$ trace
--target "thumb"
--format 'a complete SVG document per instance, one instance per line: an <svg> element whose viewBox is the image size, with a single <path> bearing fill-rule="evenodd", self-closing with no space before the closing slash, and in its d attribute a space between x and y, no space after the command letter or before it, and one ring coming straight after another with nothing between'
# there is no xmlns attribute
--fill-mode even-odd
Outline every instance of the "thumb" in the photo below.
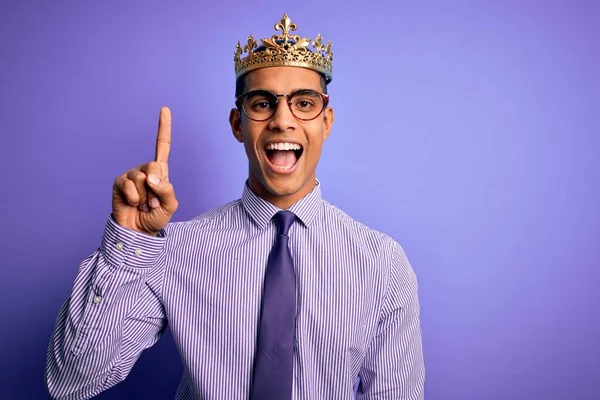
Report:
<svg viewBox="0 0 600 400"><path fill-rule="evenodd" d="M175 196L174 189L173 185L169 182L161 179L157 176L153 174L148 176L147 181L149 187L152 191L157 196L157 200L159 200L159 204L150 204L151 208L155 208L161 206L166 211L171 214L175 212L178 207L178 202ZM155 200L150 203L154 203L157 201Z"/></svg>

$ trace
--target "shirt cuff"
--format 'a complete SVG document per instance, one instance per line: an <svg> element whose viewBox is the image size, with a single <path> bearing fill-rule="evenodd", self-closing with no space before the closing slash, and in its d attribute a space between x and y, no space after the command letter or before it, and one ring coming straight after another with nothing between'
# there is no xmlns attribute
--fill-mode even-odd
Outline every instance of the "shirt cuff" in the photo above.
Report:
<svg viewBox="0 0 600 400"><path fill-rule="evenodd" d="M167 239L165 230L161 230L156 238L155 237L128 229L118 224L111 215L108 220L105 229L100 250L110 265L116 268L124 264L129 267L146 268L154 266L159 256L163 249Z"/></svg>

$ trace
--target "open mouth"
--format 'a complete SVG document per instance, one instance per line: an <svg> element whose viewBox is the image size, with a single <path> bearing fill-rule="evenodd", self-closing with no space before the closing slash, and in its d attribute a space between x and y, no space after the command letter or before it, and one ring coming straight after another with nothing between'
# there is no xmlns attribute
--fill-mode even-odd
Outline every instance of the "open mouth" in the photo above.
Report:
<svg viewBox="0 0 600 400"><path fill-rule="evenodd" d="M303 152L303 147L297 143L285 142L281 142L277 143L270 143L265 146L266 156L272 168L278 172L292 171Z"/></svg>

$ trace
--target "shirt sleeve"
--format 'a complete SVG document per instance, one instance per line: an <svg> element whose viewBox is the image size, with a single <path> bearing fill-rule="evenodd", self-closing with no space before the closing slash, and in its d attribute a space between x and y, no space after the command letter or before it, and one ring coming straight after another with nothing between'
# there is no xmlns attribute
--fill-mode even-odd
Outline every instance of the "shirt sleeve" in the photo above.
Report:
<svg viewBox="0 0 600 400"><path fill-rule="evenodd" d="M123 228L109 217L100 247L80 264L70 296L60 309L48 348L45 375L46 388L53 399L88 399L124 380L143 351L157 342L166 327L165 313L160 299L165 257L165 230L157 238Z"/></svg>
<svg viewBox="0 0 600 400"><path fill-rule="evenodd" d="M418 288L416 276L400 246L394 242L386 291L381 311L381 316L377 330L368 350L363 364L359 373L359 381L356 398L360 400L382 399L407 400L420 400L424 398L424 382L425 372L424 365L419 311Z"/></svg>

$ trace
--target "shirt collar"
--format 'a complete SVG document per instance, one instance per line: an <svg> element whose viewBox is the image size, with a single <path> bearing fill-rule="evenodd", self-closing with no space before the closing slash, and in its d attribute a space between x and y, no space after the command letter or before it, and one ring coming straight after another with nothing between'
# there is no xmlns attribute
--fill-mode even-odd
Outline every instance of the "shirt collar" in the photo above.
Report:
<svg viewBox="0 0 600 400"><path fill-rule="evenodd" d="M241 200L243 206L252 219L261 229L268 225L275 214L282 209L259 197L249 188L248 181L245 182ZM287 210L292 211L307 228L313 223L322 203L320 183L317 178L316 184L312 191L291 206Z"/></svg>

